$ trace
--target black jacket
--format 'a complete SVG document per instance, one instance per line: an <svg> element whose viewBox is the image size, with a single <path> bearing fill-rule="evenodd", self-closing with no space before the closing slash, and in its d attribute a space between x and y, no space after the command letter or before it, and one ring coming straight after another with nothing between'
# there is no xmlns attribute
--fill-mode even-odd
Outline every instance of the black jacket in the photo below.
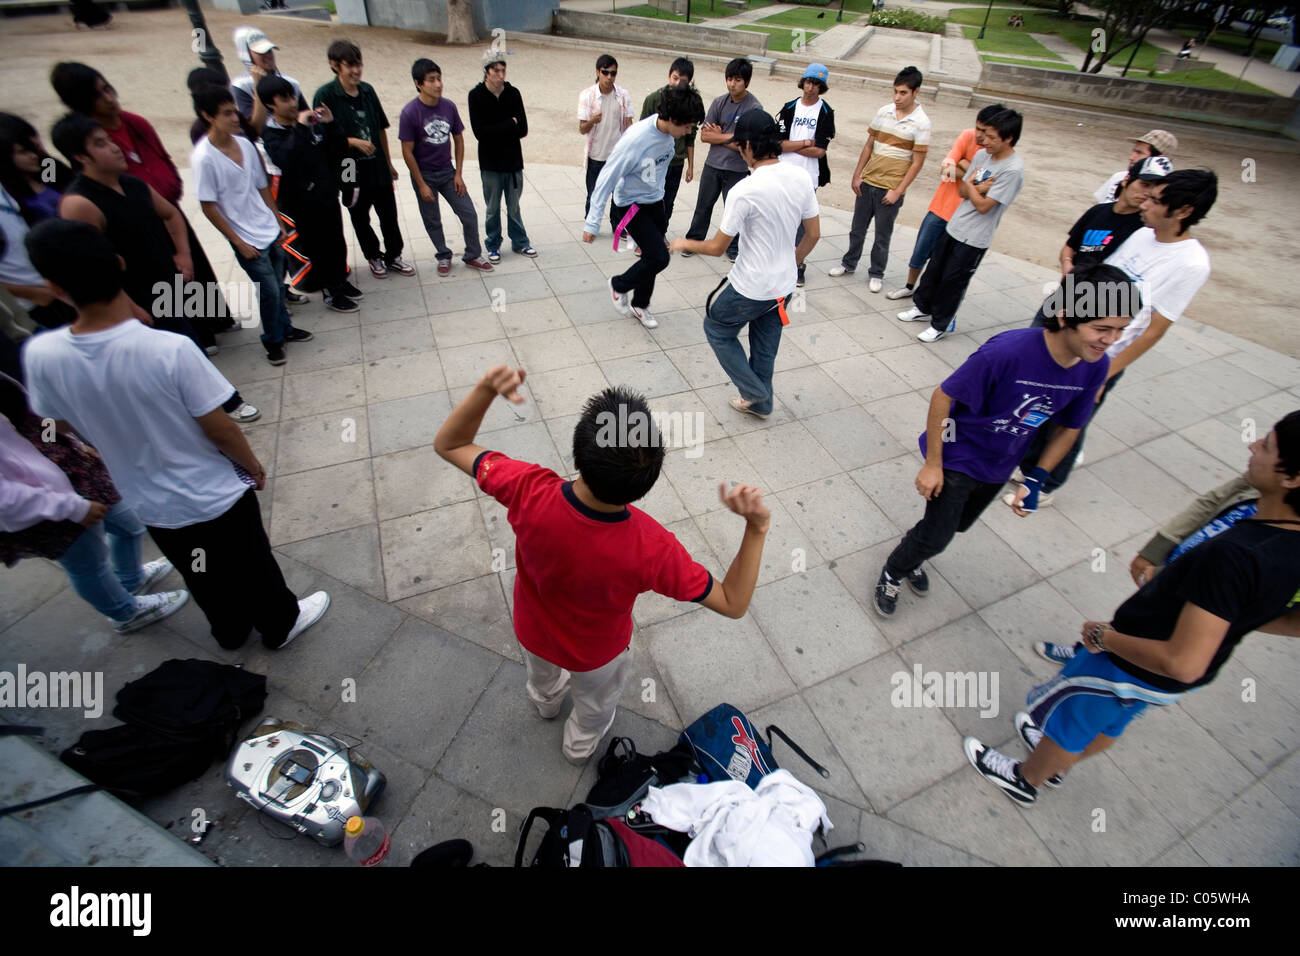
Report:
<svg viewBox="0 0 1300 956"><path fill-rule="evenodd" d="M312 127L299 122L290 128L274 127L268 122L263 130L262 139L267 152L282 172L276 204L289 211L309 204L318 205L336 202L339 188L337 170L346 146L346 139L337 122L315 124L324 136L319 144L313 141Z"/></svg>
<svg viewBox="0 0 1300 956"><path fill-rule="evenodd" d="M815 140L815 145L819 148L826 149L835 135L834 114L833 110L823 98L821 102L822 111L818 118ZM785 105L777 116L777 126L784 139L788 139L793 125L795 110L800 98L796 98ZM823 155L819 160L819 187L828 184L831 180L827 158Z"/></svg>
<svg viewBox="0 0 1300 956"><path fill-rule="evenodd" d="M527 134L527 121L521 94L507 81L500 96L493 95L482 82L467 95L471 128L479 146L479 164L481 170L497 172L517 172L523 169L521 141Z"/></svg>

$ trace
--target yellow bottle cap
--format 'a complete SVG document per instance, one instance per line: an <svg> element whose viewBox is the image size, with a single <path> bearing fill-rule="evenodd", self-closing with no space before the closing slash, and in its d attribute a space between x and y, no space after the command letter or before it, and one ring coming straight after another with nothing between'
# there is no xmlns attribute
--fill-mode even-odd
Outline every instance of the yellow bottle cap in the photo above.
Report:
<svg viewBox="0 0 1300 956"><path fill-rule="evenodd" d="M364 829L364 819L358 816L353 816L348 819L345 830L346 834L354 837L362 833Z"/></svg>

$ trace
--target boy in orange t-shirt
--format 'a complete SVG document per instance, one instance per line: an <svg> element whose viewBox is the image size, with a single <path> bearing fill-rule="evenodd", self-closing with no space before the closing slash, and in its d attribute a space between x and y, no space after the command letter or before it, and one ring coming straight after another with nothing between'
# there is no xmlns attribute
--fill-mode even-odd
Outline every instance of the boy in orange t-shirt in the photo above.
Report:
<svg viewBox="0 0 1300 956"><path fill-rule="evenodd" d="M983 146L982 135L984 126L988 119L1004 107L999 103L981 109L977 116L975 128L965 130L959 134L952 148L942 161L940 182L928 207L926 215L921 224L910 260L906 286L887 293L886 298L894 300L910 297L934 246L949 220L962 201L956 183L964 176L976 153Z"/></svg>

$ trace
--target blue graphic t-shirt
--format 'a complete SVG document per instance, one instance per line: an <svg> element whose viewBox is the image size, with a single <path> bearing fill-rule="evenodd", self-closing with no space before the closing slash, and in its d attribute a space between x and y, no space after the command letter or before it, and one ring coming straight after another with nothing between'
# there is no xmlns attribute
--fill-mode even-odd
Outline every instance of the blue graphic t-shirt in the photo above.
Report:
<svg viewBox="0 0 1300 956"><path fill-rule="evenodd" d="M1005 482L1022 458L1037 430L1050 419L1065 428L1079 428L1086 424L1095 407L1096 394L1105 382L1110 363L1107 356L1092 364L1081 360L1067 370L1058 364L1047 349L1044 330L1036 327L1006 331L989 339L940 385L953 400L943 451L943 468L956 470L984 482ZM926 454L927 436L923 430L918 441L922 453Z"/></svg>
<svg viewBox="0 0 1300 956"><path fill-rule="evenodd" d="M453 137L462 133L464 127L456 107L450 100L441 97L435 106L426 106L418 97L407 103L401 112L399 122L399 141L414 143L414 155L419 168L431 170L447 169L452 166L451 142Z"/></svg>

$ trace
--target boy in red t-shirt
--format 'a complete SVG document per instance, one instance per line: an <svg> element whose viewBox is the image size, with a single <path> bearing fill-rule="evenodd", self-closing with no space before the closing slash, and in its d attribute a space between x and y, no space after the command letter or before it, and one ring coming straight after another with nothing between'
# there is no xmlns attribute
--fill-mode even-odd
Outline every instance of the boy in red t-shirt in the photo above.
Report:
<svg viewBox="0 0 1300 956"><path fill-rule="evenodd" d="M555 718L568 691L573 691L573 709L564 727L563 754L571 763L580 764L590 757L613 722L630 661L631 613L637 595L651 590L679 600L698 602L718 613L737 619L745 615L753 594L771 514L758 489L744 485L718 489L723 504L747 521L741 544L724 580L718 581L657 521L628 504L645 496L657 481L664 458L663 444L644 398L623 387L608 389L588 399L574 433L574 464L580 476L571 482L540 466L512 459L473 443L485 414L497 394L518 405L526 399L518 392L526 371L502 366L491 367L443 424L433 443L439 455L476 479L480 487L506 507L516 540L514 623L527 671L527 693L544 719Z"/></svg>

